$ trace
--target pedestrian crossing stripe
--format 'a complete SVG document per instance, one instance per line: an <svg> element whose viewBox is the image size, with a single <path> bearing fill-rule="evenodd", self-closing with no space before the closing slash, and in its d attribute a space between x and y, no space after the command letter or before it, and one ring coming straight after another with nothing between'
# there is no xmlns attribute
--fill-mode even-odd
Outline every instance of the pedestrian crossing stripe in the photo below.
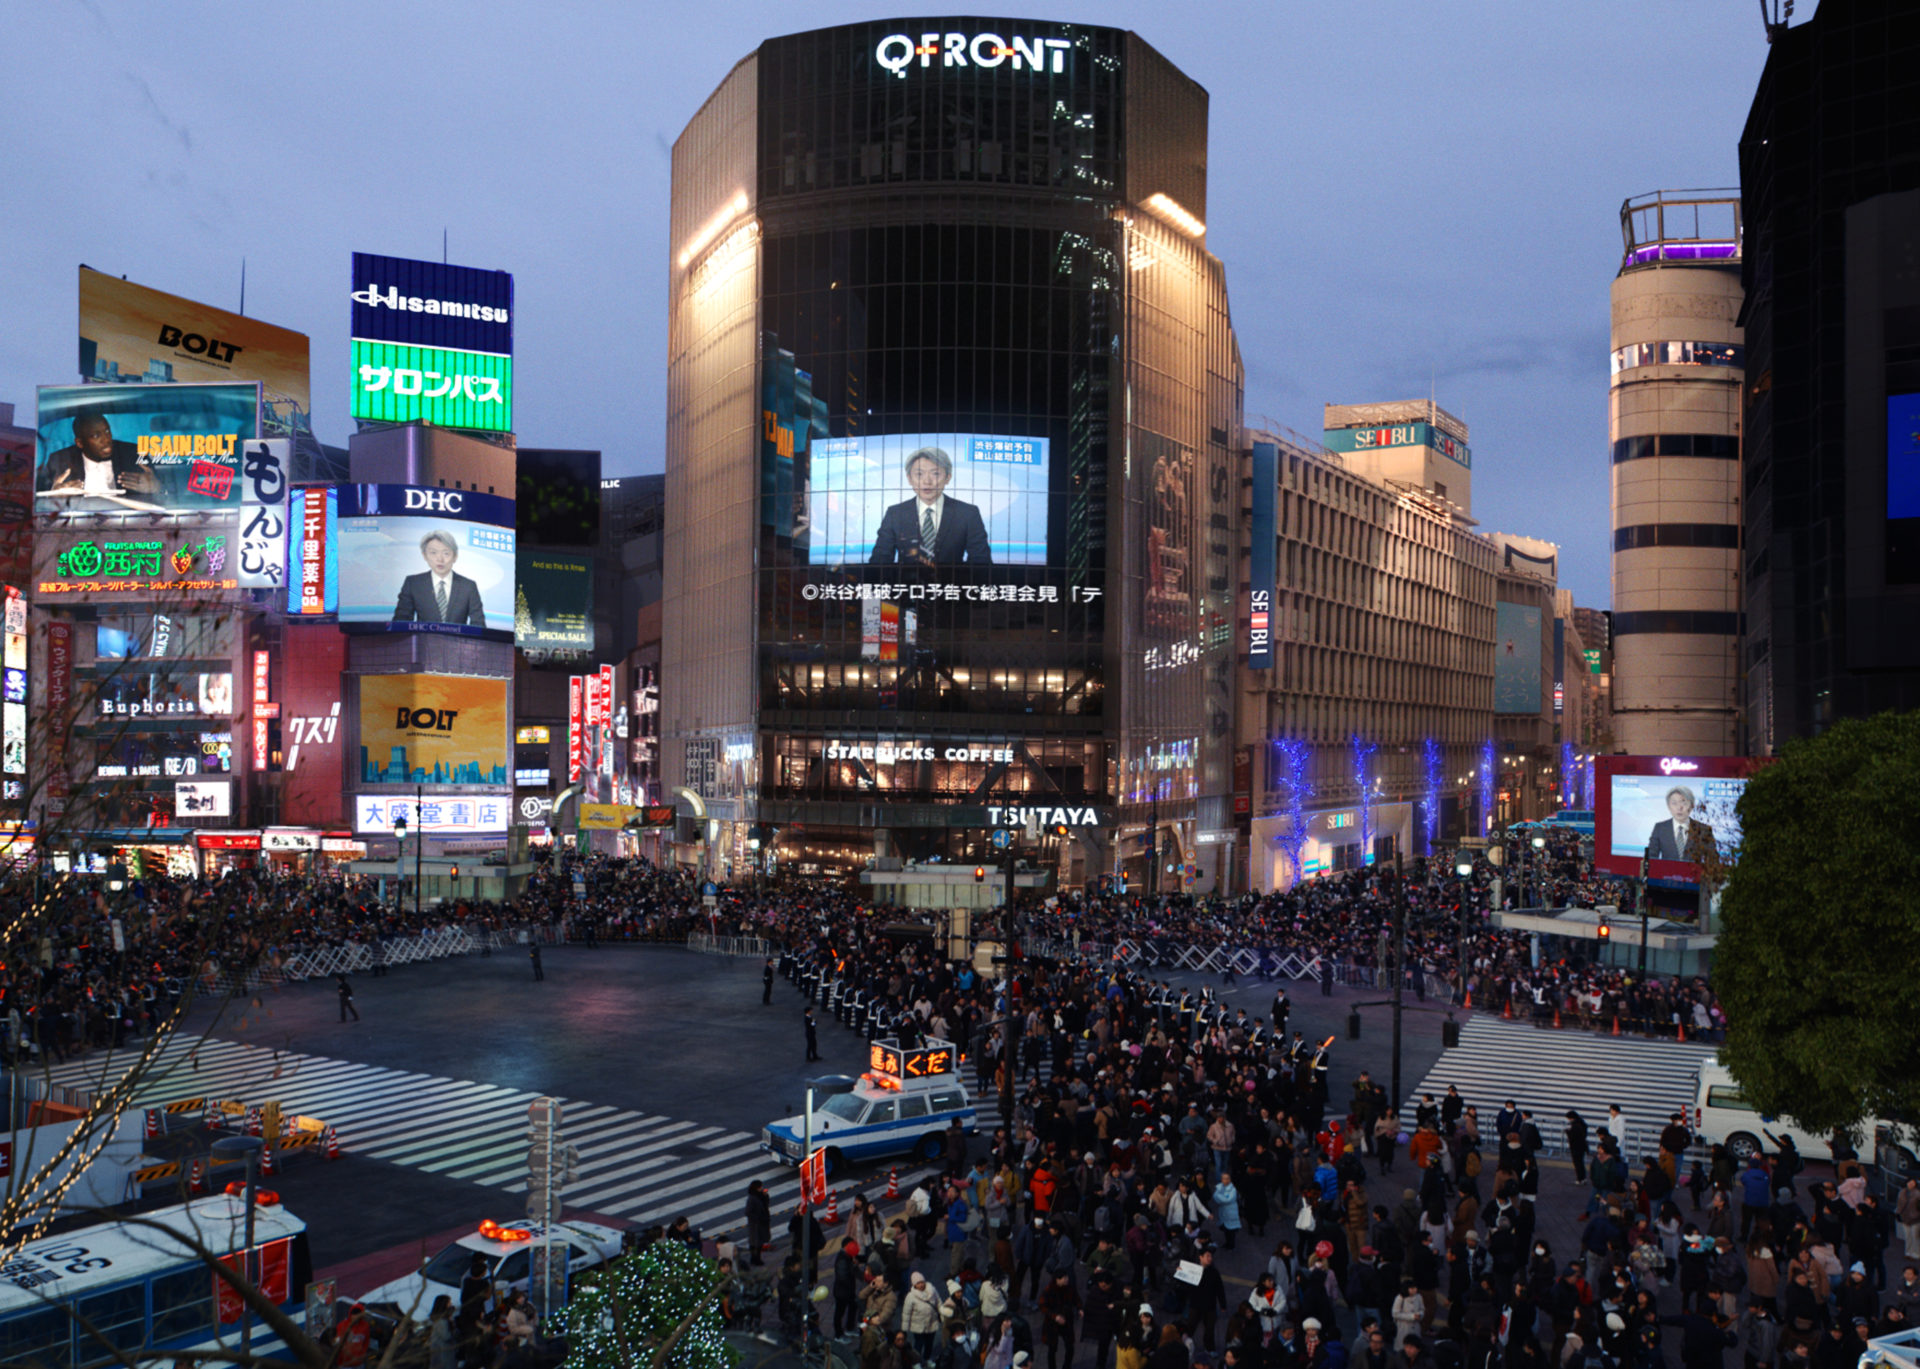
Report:
<svg viewBox="0 0 1920 1369"><path fill-rule="evenodd" d="M1694 1103L1699 1068L1714 1058L1717 1048L1690 1043L1597 1035L1580 1031L1539 1029L1525 1023L1477 1015L1462 1024L1460 1046L1446 1050L1401 1106L1404 1124L1411 1130L1419 1099L1430 1092L1438 1105L1449 1084L1457 1086L1464 1101L1480 1111L1483 1147L1499 1145L1492 1133L1494 1116L1509 1098L1522 1110L1531 1111L1549 1151L1562 1151L1565 1112L1576 1109L1588 1123L1590 1144L1607 1120L1609 1104L1619 1104L1628 1124L1626 1158L1633 1163L1658 1148L1658 1134L1673 1113Z"/></svg>
<svg viewBox="0 0 1920 1369"><path fill-rule="evenodd" d="M133 1109L163 1106L193 1096L195 1108L207 1098L278 1104L283 1114L315 1117L333 1127L345 1152L517 1194L526 1192L526 1105L541 1094L505 1087L199 1037L163 1045L129 1105ZM652 1224L683 1215L715 1234L744 1230L744 1189L751 1178L766 1182L775 1212L793 1210L799 1199L797 1173L764 1153L756 1134L563 1097L565 1139L580 1155L579 1178L565 1191L566 1206ZM49 1078L54 1087L99 1093L133 1062L135 1055L124 1053L55 1066ZM884 1194L883 1173L854 1184L835 1184L843 1199L861 1188ZM928 1165L900 1176L907 1185L940 1171ZM178 1177L178 1162L153 1167L152 1179ZM282 1146L313 1144L318 1134L299 1133Z"/></svg>

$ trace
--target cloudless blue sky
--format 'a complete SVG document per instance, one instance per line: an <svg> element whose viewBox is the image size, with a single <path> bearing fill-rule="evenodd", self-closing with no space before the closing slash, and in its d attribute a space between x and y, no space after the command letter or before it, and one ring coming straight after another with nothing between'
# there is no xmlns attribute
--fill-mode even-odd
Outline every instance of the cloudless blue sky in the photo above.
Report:
<svg viewBox="0 0 1920 1369"><path fill-rule="evenodd" d="M35 0L8 15L9 78L0 143L6 209L0 235L0 397L30 411L34 385L74 379L77 264L233 309L247 257L247 313L312 335L315 424L323 440L345 442L349 253L436 257L446 228L453 261L516 274L516 425L523 445L602 448L610 475L662 469L669 146L732 64L768 36L855 20L942 12L915 5L421 3L357 0L275 6ZM1630 194L1736 183L1736 143L1767 48L1752 0L1395 0L1307 5L1291 0L1060 0L1029 15L1133 28L1211 92L1209 247L1224 260L1247 374L1246 413L1317 434L1323 404L1435 395L1473 429L1476 513L1484 529L1544 536L1563 546L1562 580L1584 604L1608 604L1607 288L1619 262L1618 206Z"/></svg>

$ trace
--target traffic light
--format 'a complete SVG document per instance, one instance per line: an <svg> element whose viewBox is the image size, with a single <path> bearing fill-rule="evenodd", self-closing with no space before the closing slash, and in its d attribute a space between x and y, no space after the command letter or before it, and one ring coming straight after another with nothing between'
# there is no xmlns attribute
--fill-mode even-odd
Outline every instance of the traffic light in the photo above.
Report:
<svg viewBox="0 0 1920 1369"><path fill-rule="evenodd" d="M1603 943L1610 943L1611 935L1611 931L1610 924L1604 919L1599 922L1597 932L1598 940Z"/></svg>
<svg viewBox="0 0 1920 1369"><path fill-rule="evenodd" d="M453 880L459 879L460 867L456 862L451 867L450 875Z"/></svg>
<svg viewBox="0 0 1920 1369"><path fill-rule="evenodd" d="M1069 826L1064 823L1057 823L1052 826L1052 834L1057 837L1064 838L1069 834L1070 830Z"/></svg>
<svg viewBox="0 0 1920 1369"><path fill-rule="evenodd" d="M975 882L980 883L984 882L986 872L984 866L976 866L973 873Z"/></svg>

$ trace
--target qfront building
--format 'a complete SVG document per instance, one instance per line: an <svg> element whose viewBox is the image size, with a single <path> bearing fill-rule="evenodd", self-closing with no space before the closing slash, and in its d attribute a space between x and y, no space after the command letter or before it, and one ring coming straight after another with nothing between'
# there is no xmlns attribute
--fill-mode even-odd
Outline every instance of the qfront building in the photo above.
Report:
<svg viewBox="0 0 1920 1369"><path fill-rule="evenodd" d="M1217 881L1197 837L1231 827L1236 441L1243 385L1221 264L1206 248L1208 94L1134 34L1113 29L1010 19L916 19L855 24L770 40L736 65L674 145L661 713L662 785L705 818L694 848L716 875L743 874L751 861L980 860L995 829L1012 831L1071 881L1116 874L1204 891Z"/></svg>

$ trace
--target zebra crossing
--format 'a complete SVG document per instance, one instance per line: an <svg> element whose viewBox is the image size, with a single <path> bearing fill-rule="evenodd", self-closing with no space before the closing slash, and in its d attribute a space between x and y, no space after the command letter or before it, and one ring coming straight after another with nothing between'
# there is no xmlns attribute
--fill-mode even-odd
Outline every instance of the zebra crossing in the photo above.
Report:
<svg viewBox="0 0 1920 1369"><path fill-rule="evenodd" d="M1570 1109L1578 1110L1595 1133L1606 1120L1608 1105L1619 1104L1628 1123L1628 1155L1635 1158L1657 1145L1657 1135L1672 1113L1694 1103L1697 1071L1716 1054L1712 1046L1536 1028L1523 1022L1476 1014L1462 1024L1460 1046L1445 1051L1403 1105L1402 1115L1409 1130L1421 1095L1431 1093L1438 1102L1449 1084L1457 1086L1465 1102L1478 1108L1483 1128L1491 1128L1494 1113L1510 1098L1523 1110L1531 1110L1550 1149L1560 1148L1564 1115Z"/></svg>
<svg viewBox="0 0 1920 1369"><path fill-rule="evenodd" d="M278 1105L284 1115L312 1116L334 1127L344 1149L352 1154L522 1195L526 1191L527 1105L541 1094L518 1089L211 1039L168 1042L129 1106L136 1110L196 1097ZM766 1183L776 1215L798 1204L797 1171L770 1159L755 1134L563 1097L565 1138L579 1154L578 1178L565 1189L566 1206L646 1224L687 1215L695 1226L722 1233L743 1226L744 1188L755 1177ZM51 1071L56 1088L97 1091L125 1066L109 1060L70 1062ZM900 1175L903 1186L937 1170L928 1166Z"/></svg>

